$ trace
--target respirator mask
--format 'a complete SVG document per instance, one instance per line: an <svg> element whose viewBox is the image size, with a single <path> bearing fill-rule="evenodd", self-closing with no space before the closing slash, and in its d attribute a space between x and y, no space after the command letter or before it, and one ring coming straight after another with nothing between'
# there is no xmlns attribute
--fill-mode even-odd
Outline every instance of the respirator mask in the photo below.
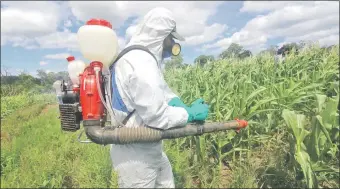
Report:
<svg viewBox="0 0 340 189"><path fill-rule="evenodd" d="M174 28L170 34L166 37L163 43L163 53L162 55L163 59L166 58L168 58L172 56L177 56L179 55L181 51L181 47L180 44L175 42L174 39L181 41L185 41L185 40L182 36L177 33L176 28L175 26Z"/></svg>
<svg viewBox="0 0 340 189"><path fill-rule="evenodd" d="M181 51L181 47L180 44L175 42L172 35L170 35L164 40L163 45L163 59L166 58L168 58L172 56L177 56L179 55Z"/></svg>

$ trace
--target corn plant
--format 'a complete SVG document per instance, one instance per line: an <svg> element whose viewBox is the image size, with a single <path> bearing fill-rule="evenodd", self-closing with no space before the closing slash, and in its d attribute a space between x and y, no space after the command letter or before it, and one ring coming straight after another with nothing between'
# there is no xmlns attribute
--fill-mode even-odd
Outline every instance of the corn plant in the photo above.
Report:
<svg viewBox="0 0 340 189"><path fill-rule="evenodd" d="M223 161L237 160L245 155L249 158L252 146L265 141L272 135L278 132L285 133L287 129L281 121L280 116L284 110L287 118L287 110L292 110L302 116L298 122L306 122L306 128L296 133L299 140L298 151L300 163L313 157L306 156L304 141L309 139L314 133L308 118L314 114L313 108L316 102L316 96L325 95L333 95L337 93L339 86L337 80L339 80L339 74L336 68L339 60L338 46L327 53L316 46L312 46L298 55L288 55L285 61L277 64L274 63L274 58L268 55L248 58L241 61L236 59L218 60L203 67L195 66L190 66L183 69L172 69L167 71L165 77L171 87L180 95L184 102L188 104L197 98L203 97L210 107L210 113L208 119L214 121L224 121L233 119L237 117L249 120L249 127L237 135L233 132L225 132L195 137L188 140L190 149L194 149L194 161L201 164L209 163L208 159L214 158L214 165L219 171L223 166ZM313 174L309 175L310 186L313 181ZM308 173L308 166L304 172ZM334 129L331 133L337 133Z"/></svg>
<svg viewBox="0 0 340 189"><path fill-rule="evenodd" d="M317 101L316 115L312 117L312 121L308 122L305 115L295 113L294 111L284 110L282 115L291 133L293 140L290 141L291 151L290 150L291 155L294 155L295 163L297 169L301 168L308 188L318 187L318 179L316 174L322 172L329 172L335 174L340 173L336 169L329 164L329 159L335 158L336 154L339 150L335 141L338 141L339 133L339 116L337 109L339 95L335 97L331 98L324 95L316 95ZM308 129L307 124L311 124L311 129Z"/></svg>

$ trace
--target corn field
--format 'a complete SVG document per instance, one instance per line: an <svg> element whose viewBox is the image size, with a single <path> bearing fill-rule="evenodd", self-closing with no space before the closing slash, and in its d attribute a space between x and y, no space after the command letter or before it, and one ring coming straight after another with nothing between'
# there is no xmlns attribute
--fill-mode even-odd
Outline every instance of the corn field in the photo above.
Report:
<svg viewBox="0 0 340 189"><path fill-rule="evenodd" d="M275 62L274 57L269 54L242 59L230 59L214 61L202 66L189 66L165 71L165 78L169 85L188 106L196 99L202 97L210 107L208 121L221 122L237 118L249 121L248 127L239 131L229 131L164 141L164 149L172 165L176 187L207 188L298 188L339 188L339 147L339 45L328 50L316 46L312 46L296 55L288 55L282 62ZM60 131L57 106L42 110L46 102L23 103L25 107L32 106L30 110L26 108L10 107L10 102L4 105L2 97L1 110L7 110L9 115L5 120L1 130L11 136L11 140L1 140L1 187L46 187L50 188L73 187L101 188L116 187L117 182L112 171L109 155L109 146L104 147L93 144L81 144L76 142L77 133L64 133ZM27 136L32 136L27 143Z"/></svg>
<svg viewBox="0 0 340 189"><path fill-rule="evenodd" d="M301 187L318 187L323 183L332 183L331 179L336 183L329 187L339 187L339 106L339 45L328 52L316 46L312 46L299 54L287 56L283 62L275 63L274 57L267 55L240 60L235 59L218 61L208 64L204 68L196 67L189 67L185 69L174 69L166 72L166 79L169 83L187 104L202 96L210 106L210 115L208 119L214 121L225 121L237 118L249 120L249 126L238 133L232 132L213 134L171 141L169 145L172 150L178 150L178 156L188 149L192 149L193 165L202 165L193 172L206 171L205 176L197 175L202 187L216 187L224 178L217 179L225 165L229 162L251 161L258 149L271 143L275 146L280 146L286 157L287 165L301 183ZM269 187L270 185L259 178L255 178L253 185L242 187L258 187L262 186ZM273 149L269 149L272 153L265 153L266 156L277 156ZM279 185L279 187L286 187L286 185Z"/></svg>

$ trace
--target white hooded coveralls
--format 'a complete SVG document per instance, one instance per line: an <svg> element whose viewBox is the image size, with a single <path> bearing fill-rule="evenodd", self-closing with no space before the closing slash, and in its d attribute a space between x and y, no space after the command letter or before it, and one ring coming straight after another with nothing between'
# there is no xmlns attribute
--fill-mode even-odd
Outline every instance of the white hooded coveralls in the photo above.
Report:
<svg viewBox="0 0 340 189"><path fill-rule="evenodd" d="M177 97L169 88L163 77L160 64L162 61L163 41L172 31L175 27L176 23L170 11L163 8L155 8L146 14L144 18L138 26L128 45L142 45L150 50L158 60L158 64L153 56L146 52L141 50L133 50L127 53L115 63L113 78L117 89L126 109L130 112L135 109L134 113L126 124L126 127L139 127L145 125L155 128L162 129L167 129L175 127L186 126L188 115L184 108L168 106L168 103L172 98ZM118 145L112 144L110 152L113 166L119 177L119 187L128 188L174 188L174 180L170 163L162 148L162 142L155 142L157 143ZM117 119L121 122L129 113L113 105L113 109ZM113 92L112 97L116 94Z"/></svg>

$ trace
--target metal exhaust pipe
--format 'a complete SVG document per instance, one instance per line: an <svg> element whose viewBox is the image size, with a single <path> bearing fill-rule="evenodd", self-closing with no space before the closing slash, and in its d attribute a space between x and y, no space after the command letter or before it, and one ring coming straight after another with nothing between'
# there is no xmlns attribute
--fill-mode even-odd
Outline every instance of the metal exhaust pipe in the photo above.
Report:
<svg viewBox="0 0 340 189"><path fill-rule="evenodd" d="M166 130L161 130L148 127L139 127L135 128L121 127L120 128L107 126L102 127L99 120L95 120L83 121L84 129L87 136L91 141L97 144L105 145L110 144L121 144L142 143L146 143L157 142L166 139L182 138L183 137L201 135L205 133L209 133L228 130L238 130L244 128L248 125L246 120L236 120L230 121L223 123L215 123L193 124L188 124L184 127L175 128Z"/></svg>

